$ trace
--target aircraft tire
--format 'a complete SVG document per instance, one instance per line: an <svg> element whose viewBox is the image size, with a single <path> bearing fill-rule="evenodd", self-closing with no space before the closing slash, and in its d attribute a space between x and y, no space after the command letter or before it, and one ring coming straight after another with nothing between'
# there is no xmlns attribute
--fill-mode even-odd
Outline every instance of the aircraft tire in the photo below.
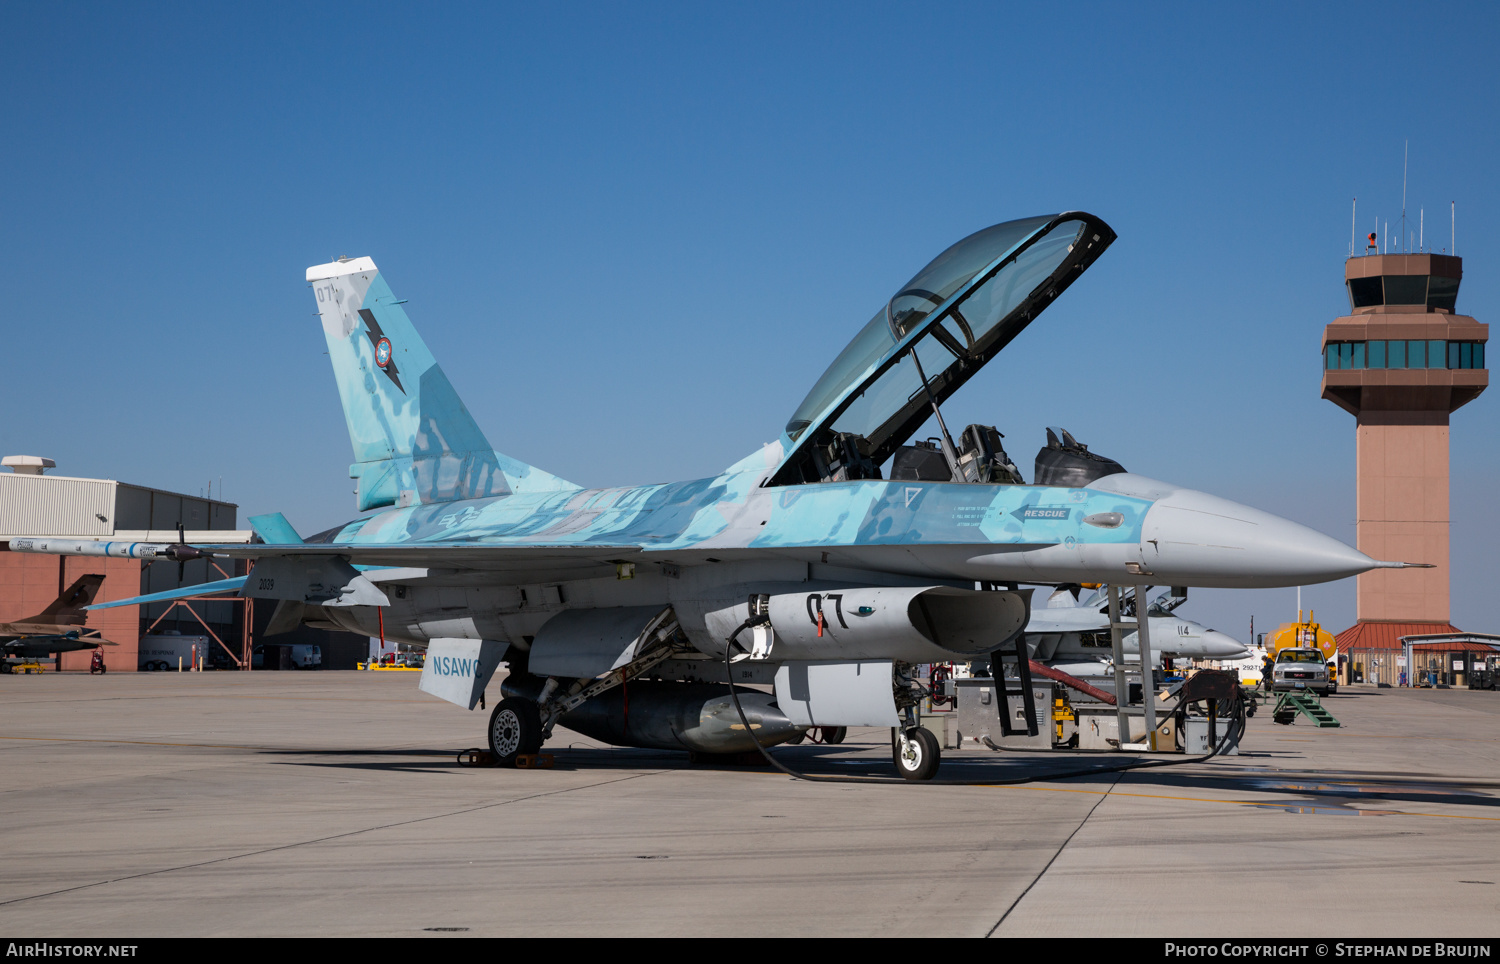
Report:
<svg viewBox="0 0 1500 964"><path fill-rule="evenodd" d="M893 731L893 761L898 772L906 779L912 781L930 780L936 775L940 761L940 746L935 736L925 728L917 727L903 735L899 730Z"/></svg>
<svg viewBox="0 0 1500 964"><path fill-rule="evenodd" d="M825 744L834 745L841 744L847 736L847 727L822 727L822 739Z"/></svg>
<svg viewBox="0 0 1500 964"><path fill-rule="evenodd" d="M514 767L517 756L521 754L533 754L539 751L543 741L538 706L534 701L513 697L502 700L496 707L491 716L488 729L488 739L491 752L499 766Z"/></svg>
<svg viewBox="0 0 1500 964"><path fill-rule="evenodd" d="M807 737L807 733L803 731L784 741L788 745L798 745L804 742Z"/></svg>

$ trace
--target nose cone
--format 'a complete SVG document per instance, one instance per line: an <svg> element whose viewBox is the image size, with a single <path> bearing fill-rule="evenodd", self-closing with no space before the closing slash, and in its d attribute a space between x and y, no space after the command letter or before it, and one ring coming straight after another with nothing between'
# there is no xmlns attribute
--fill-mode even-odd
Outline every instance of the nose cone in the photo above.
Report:
<svg viewBox="0 0 1500 964"><path fill-rule="evenodd" d="M1108 487L1123 494L1155 499L1142 524L1141 561L1155 584L1232 588L1271 588L1313 584L1340 579L1392 564L1380 562L1329 536L1283 518L1209 494L1135 476L1118 475L1099 480L1093 487Z"/></svg>
<svg viewBox="0 0 1500 964"><path fill-rule="evenodd" d="M1213 630L1206 630L1203 635L1203 646L1205 653L1205 658L1216 659L1241 659L1250 656L1248 649L1241 642L1226 634Z"/></svg>
<svg viewBox="0 0 1500 964"><path fill-rule="evenodd" d="M1230 587L1277 587L1314 584L1349 577L1377 567L1377 561L1329 536L1283 518L1198 491L1179 489L1156 503L1148 513L1143 526L1142 561L1166 583L1173 579L1197 580L1197 584Z"/></svg>
<svg viewBox="0 0 1500 964"><path fill-rule="evenodd" d="M1196 623L1176 617L1153 617L1150 622L1152 651L1156 654L1168 654L1174 656L1213 659L1235 659L1247 656L1248 652L1242 643L1227 634L1208 629ZM1128 653L1139 653L1139 633L1133 633L1126 637L1125 648Z"/></svg>

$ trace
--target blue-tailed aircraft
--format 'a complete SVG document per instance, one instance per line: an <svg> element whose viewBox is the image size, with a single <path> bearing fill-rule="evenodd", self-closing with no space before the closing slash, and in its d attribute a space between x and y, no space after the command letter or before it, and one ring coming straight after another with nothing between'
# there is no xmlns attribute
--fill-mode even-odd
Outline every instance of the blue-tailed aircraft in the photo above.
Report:
<svg viewBox="0 0 1500 964"><path fill-rule="evenodd" d="M897 291L842 351L796 409L780 437L710 479L588 490L495 451L449 383L371 258L344 259L308 269L353 446L357 508L371 514L303 541L279 515L252 519L263 545L97 544L45 539L12 541L12 549L174 559L207 555L257 560L249 576L220 584L250 597L277 600L272 631L305 623L428 646L422 688L472 709L501 662L510 666L487 730L490 748L502 764L537 751L558 724L614 744L732 753L795 738L812 726L889 725L896 767L910 779L930 778L938 763L938 741L918 724L915 664L986 657L1016 639L1028 622L1030 584L1095 582L1215 587L1307 585L1389 566L1310 529L1234 502L1137 475L1055 431L1027 485L991 426L971 425L953 437L940 407L1105 252L1117 235L1093 214L1071 212L995 224L952 245ZM737 681L770 685L744 697L748 730L728 699L729 673ZM939 434L932 442L912 438L933 417Z"/></svg>

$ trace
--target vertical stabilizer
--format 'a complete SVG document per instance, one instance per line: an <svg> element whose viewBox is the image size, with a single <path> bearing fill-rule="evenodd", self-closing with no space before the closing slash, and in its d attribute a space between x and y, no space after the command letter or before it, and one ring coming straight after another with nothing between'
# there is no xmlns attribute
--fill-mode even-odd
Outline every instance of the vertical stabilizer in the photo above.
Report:
<svg viewBox="0 0 1500 964"><path fill-rule="evenodd" d="M306 278L313 287L354 451L350 474L357 481L356 498L359 510L389 505L406 506L505 495L515 491L569 489L577 487L493 450L369 257L342 260L308 268Z"/></svg>
<svg viewBox="0 0 1500 964"><path fill-rule="evenodd" d="M248 521L256 535L260 537L263 542L268 544L287 545L303 544L304 541L285 517L282 512L251 516Z"/></svg>
<svg viewBox="0 0 1500 964"><path fill-rule="evenodd" d="M91 605L105 578L102 574L88 574L80 577L41 613L21 621L25 623L38 625L53 624L60 628L64 627L83 626L87 616L85 608Z"/></svg>

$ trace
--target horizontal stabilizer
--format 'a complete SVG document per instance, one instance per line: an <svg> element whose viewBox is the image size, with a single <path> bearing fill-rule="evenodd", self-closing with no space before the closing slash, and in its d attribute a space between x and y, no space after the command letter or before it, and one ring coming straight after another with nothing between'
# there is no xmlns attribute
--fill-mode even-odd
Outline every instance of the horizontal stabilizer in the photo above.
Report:
<svg viewBox="0 0 1500 964"><path fill-rule="evenodd" d="M88 606L88 611L182 599L196 596L221 593L240 590L248 577L240 576L227 579L210 582Z"/></svg>

